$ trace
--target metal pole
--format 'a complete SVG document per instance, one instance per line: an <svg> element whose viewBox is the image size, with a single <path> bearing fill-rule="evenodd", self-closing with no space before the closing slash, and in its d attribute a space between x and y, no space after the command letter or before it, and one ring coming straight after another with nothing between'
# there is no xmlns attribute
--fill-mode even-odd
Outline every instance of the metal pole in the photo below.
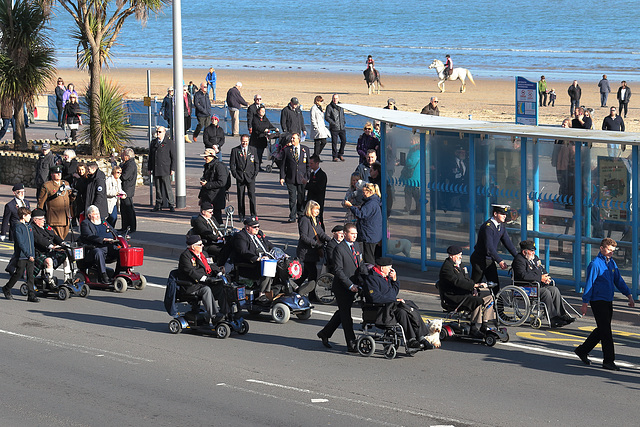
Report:
<svg viewBox="0 0 640 427"><path fill-rule="evenodd" d="M468 174L469 180L467 189L469 198L468 202L469 214L469 221L468 228L470 247L471 252L475 245L476 232L475 234L476 214L477 209L476 204L476 148L475 139L472 134L468 134L469 142L469 154L468 161L469 169Z"/></svg>
<svg viewBox="0 0 640 427"><path fill-rule="evenodd" d="M639 171L639 147L635 144L632 148L632 159L631 206L630 210L632 218L632 292L634 300L638 300L639 280L638 255L639 234L638 230L640 222L639 219L640 213L638 209L638 201L640 185L639 186L638 180L640 176Z"/></svg>
<svg viewBox="0 0 640 427"><path fill-rule="evenodd" d="M420 236L421 240L421 271L427 271L426 262L427 257L426 250L426 201L426 193L427 181L426 176L428 158L427 157L428 154L426 150L426 134L424 130L420 134L420 179L418 183L420 186L420 227L421 231ZM431 259L436 259L434 252L430 252Z"/></svg>
<svg viewBox="0 0 640 427"><path fill-rule="evenodd" d="M149 104L147 108L148 122L148 146L151 150L152 134L152 112L151 93L150 70L147 70L147 96ZM153 177L150 173L149 178L149 205L152 206L154 205L153 187Z"/></svg>
<svg viewBox="0 0 640 427"><path fill-rule="evenodd" d="M381 186L380 190L382 195L382 229L383 233L382 242L382 252L386 257L387 253L388 233L387 234L388 226L388 218L387 211L388 207L387 202L387 185L386 185L388 178L386 168L387 161L394 161L394 159L387 159L386 140L386 123L381 121L381 130L380 134L381 138L380 150L381 154L380 156L381 166Z"/></svg>
<svg viewBox="0 0 640 427"><path fill-rule="evenodd" d="M173 72L174 100L173 104L174 108L174 130L176 150L176 169L175 173L176 183L176 208L186 208L186 180L185 157L184 120L183 83L182 40L181 7L181 0L173 0L173 59L174 63Z"/></svg>
<svg viewBox="0 0 640 427"><path fill-rule="evenodd" d="M528 217L527 194L527 171L528 173L527 164L527 146L528 138L524 137L521 137L521 149L520 151L521 157L520 161L521 165L521 174L520 197L520 208L521 212L520 216L521 224L521 240L527 240L527 221Z"/></svg>
<svg viewBox="0 0 640 427"><path fill-rule="evenodd" d="M582 245L582 166L582 141L575 141L575 181L573 198L574 208L574 229L575 239L573 247L573 270L575 285L575 291L579 293L581 289L582 261L581 253Z"/></svg>

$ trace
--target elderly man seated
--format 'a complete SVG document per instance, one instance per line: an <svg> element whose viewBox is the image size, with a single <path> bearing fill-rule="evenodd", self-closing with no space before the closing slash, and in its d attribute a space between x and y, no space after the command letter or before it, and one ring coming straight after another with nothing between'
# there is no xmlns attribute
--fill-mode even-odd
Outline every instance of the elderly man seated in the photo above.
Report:
<svg viewBox="0 0 640 427"><path fill-rule="evenodd" d="M89 245L90 247L85 249L86 253L85 260L93 263L99 270L100 275L99 279L103 283L110 283L111 281L106 270L106 263L110 260L116 259L119 263L117 243L117 238L111 226L105 221L101 221L101 214L98 208L94 205L90 205L87 209L86 213L87 217L81 224L81 240L84 245Z"/></svg>
<svg viewBox="0 0 640 427"><path fill-rule="evenodd" d="M191 219L192 233L200 236L204 245L204 251L213 257L217 260L224 244L223 238L224 236L219 225L213 217L214 209L212 204L208 202L202 202L200 209L200 214Z"/></svg>
<svg viewBox="0 0 640 427"><path fill-rule="evenodd" d="M394 320L403 327L407 341L407 346L416 349L432 349L433 345L428 342L426 338L428 330L414 302L398 298L399 288L396 272L392 267L392 259L387 257L380 257L375 260L375 265L371 270L369 274L362 277L362 288L366 302L388 304L386 309L380 311L376 323L386 324Z"/></svg>
<svg viewBox="0 0 640 427"><path fill-rule="evenodd" d="M540 299L546 306L551 323L551 327L561 327L571 323L576 320L568 314L564 307L561 294L558 288L554 286L554 283L550 276L542 265L539 258L535 253L536 249L534 241L522 241L520 244L520 251L514 258L512 263L513 277L515 282L527 282L531 283L536 282L540 284Z"/></svg>
<svg viewBox="0 0 640 427"><path fill-rule="evenodd" d="M223 312L227 312L227 308L226 299L222 282L214 280L219 271L216 265L212 263L207 253L203 251L203 243L201 238L196 235L187 235L186 240L187 248L180 256L178 264L178 285L182 293L197 296L203 303L206 312L213 324L224 317ZM221 309L216 305L216 300L219 302Z"/></svg>
<svg viewBox="0 0 640 427"><path fill-rule="evenodd" d="M270 259L266 254L273 249L273 246L260 229L260 225L257 220L249 218L245 222L245 227L240 232L236 233L231 243L231 260L240 276L259 281L259 289L260 293L257 299L260 303L269 301L265 293L271 290L271 285L273 281L273 277L265 277L261 275L261 261L264 259ZM219 264L225 260L220 259Z"/></svg>
<svg viewBox="0 0 640 427"><path fill-rule="evenodd" d="M64 276L65 281L71 280L71 266L66 252L62 247L63 241L53 229L52 227L45 223L45 212L41 209L35 209L32 213L32 219L35 249L36 253L34 265L36 272L43 271L44 280L52 287L55 283L53 279L53 271L61 265L63 266Z"/></svg>
<svg viewBox="0 0 640 427"><path fill-rule="evenodd" d="M471 312L471 335L477 337L483 337L488 327L487 323L491 321L495 321L495 314L493 309L492 298L490 294L482 297L477 294L479 290L486 287L486 283L476 283L470 278L466 267L462 267L461 263L462 259L462 248L458 246L453 245L447 248L448 257L440 268L438 285L443 296L444 302L447 306L460 308Z"/></svg>

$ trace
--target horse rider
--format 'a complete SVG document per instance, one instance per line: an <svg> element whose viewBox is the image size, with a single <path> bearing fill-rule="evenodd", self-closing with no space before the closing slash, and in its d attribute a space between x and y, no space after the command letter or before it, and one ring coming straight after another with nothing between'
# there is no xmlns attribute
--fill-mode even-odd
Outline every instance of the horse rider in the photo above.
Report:
<svg viewBox="0 0 640 427"><path fill-rule="evenodd" d="M375 68L375 62L372 56L373 55L368 55L366 62L366 66L368 69L370 65L374 73L375 78L376 77L378 76L378 72Z"/></svg>
<svg viewBox="0 0 640 427"><path fill-rule="evenodd" d="M443 73L444 72L445 81L451 74L453 69L452 62L451 58L449 54L446 54L446 58L444 66L445 66Z"/></svg>

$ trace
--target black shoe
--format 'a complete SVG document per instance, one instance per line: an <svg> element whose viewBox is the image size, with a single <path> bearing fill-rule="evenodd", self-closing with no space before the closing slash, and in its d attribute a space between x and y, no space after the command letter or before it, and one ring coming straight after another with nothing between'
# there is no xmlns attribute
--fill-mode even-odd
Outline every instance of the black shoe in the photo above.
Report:
<svg viewBox="0 0 640 427"><path fill-rule="evenodd" d="M225 317L225 315L223 313L219 312L212 317L211 322L214 324L216 324L223 320Z"/></svg>
<svg viewBox="0 0 640 427"><path fill-rule="evenodd" d="M357 347L357 343L354 341L350 341L348 344L347 348L347 352L350 353L358 353Z"/></svg>
<svg viewBox="0 0 640 427"><path fill-rule="evenodd" d="M584 353L577 348L573 350L575 351L574 352L586 366L591 364L591 362L588 356L588 353Z"/></svg>
<svg viewBox="0 0 640 427"><path fill-rule="evenodd" d="M567 314L561 316L561 318L565 323L567 325L573 323L576 319L573 317Z"/></svg>
<svg viewBox="0 0 640 427"><path fill-rule="evenodd" d="M434 349L435 348L433 344L432 344L424 337L422 337L419 341L422 346L423 349L426 350Z"/></svg>
<svg viewBox="0 0 640 427"><path fill-rule="evenodd" d="M102 275L101 273L101 282L105 284L107 284L111 283L111 279L109 277L107 273L103 273Z"/></svg>
<svg viewBox="0 0 640 427"><path fill-rule="evenodd" d="M332 348L331 344L329 342L329 338L325 336L320 332L318 332L317 335L317 337L321 339L323 345L327 348Z"/></svg>
<svg viewBox="0 0 640 427"><path fill-rule="evenodd" d="M174 206L170 206L169 209L170 212L175 212L175 208Z"/></svg>
<svg viewBox="0 0 640 427"><path fill-rule="evenodd" d="M561 317L559 316L555 316L549 320L551 320L551 327L554 328L559 328L564 326L568 323Z"/></svg>
<svg viewBox="0 0 640 427"><path fill-rule="evenodd" d="M161 210L161 206L159 205L155 205L153 209L150 211L155 212L156 212Z"/></svg>
<svg viewBox="0 0 640 427"><path fill-rule="evenodd" d="M620 371L620 368L613 362L605 362L602 364L602 368L605 369L615 371Z"/></svg>
<svg viewBox="0 0 640 427"><path fill-rule="evenodd" d="M413 338L407 342L407 346L410 348L417 349L423 348L423 346L417 339Z"/></svg>
<svg viewBox="0 0 640 427"><path fill-rule="evenodd" d="M29 295L27 299L28 302L32 302L36 303L40 302L40 299L33 293Z"/></svg>
<svg viewBox="0 0 640 427"><path fill-rule="evenodd" d="M296 222L296 219L292 218L290 218L286 221L289 223L293 223Z"/></svg>
<svg viewBox="0 0 640 427"><path fill-rule="evenodd" d="M11 290L4 287L2 287L3 295L4 293L5 298L9 300L13 300L13 297L11 293Z"/></svg>

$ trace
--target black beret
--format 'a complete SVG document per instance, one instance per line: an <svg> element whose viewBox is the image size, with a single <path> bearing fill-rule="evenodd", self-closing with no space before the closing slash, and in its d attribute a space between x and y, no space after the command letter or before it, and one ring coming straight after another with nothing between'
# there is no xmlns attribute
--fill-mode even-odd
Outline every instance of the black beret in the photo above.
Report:
<svg viewBox="0 0 640 427"><path fill-rule="evenodd" d="M331 230L332 233L341 232L339 231L344 231L344 226L342 225L337 225Z"/></svg>
<svg viewBox="0 0 640 427"><path fill-rule="evenodd" d="M376 265L383 266L388 266L392 265L393 261L392 258L388 257L379 257L375 259L375 261Z"/></svg>
<svg viewBox="0 0 640 427"><path fill-rule="evenodd" d="M190 246L200 241L201 241L201 237L199 235L195 234L191 235L187 235L186 238L186 242L187 246Z"/></svg>
<svg viewBox="0 0 640 427"><path fill-rule="evenodd" d="M34 217L44 217L45 215L45 211L39 208L35 208L31 213L31 216Z"/></svg>
<svg viewBox="0 0 640 427"><path fill-rule="evenodd" d="M213 205L211 203L207 202L202 202L200 206L200 209L203 211L209 210L213 209Z"/></svg>
<svg viewBox="0 0 640 427"><path fill-rule="evenodd" d="M536 250L536 247L534 242L529 240L525 241L521 241L519 245L521 250Z"/></svg>
<svg viewBox="0 0 640 427"><path fill-rule="evenodd" d="M463 251L462 247L456 245L452 245L447 248L447 254L452 255L456 255L462 253Z"/></svg>
<svg viewBox="0 0 640 427"><path fill-rule="evenodd" d="M12 191L15 192L20 190L24 190L24 185L21 183L17 183L12 187Z"/></svg>

